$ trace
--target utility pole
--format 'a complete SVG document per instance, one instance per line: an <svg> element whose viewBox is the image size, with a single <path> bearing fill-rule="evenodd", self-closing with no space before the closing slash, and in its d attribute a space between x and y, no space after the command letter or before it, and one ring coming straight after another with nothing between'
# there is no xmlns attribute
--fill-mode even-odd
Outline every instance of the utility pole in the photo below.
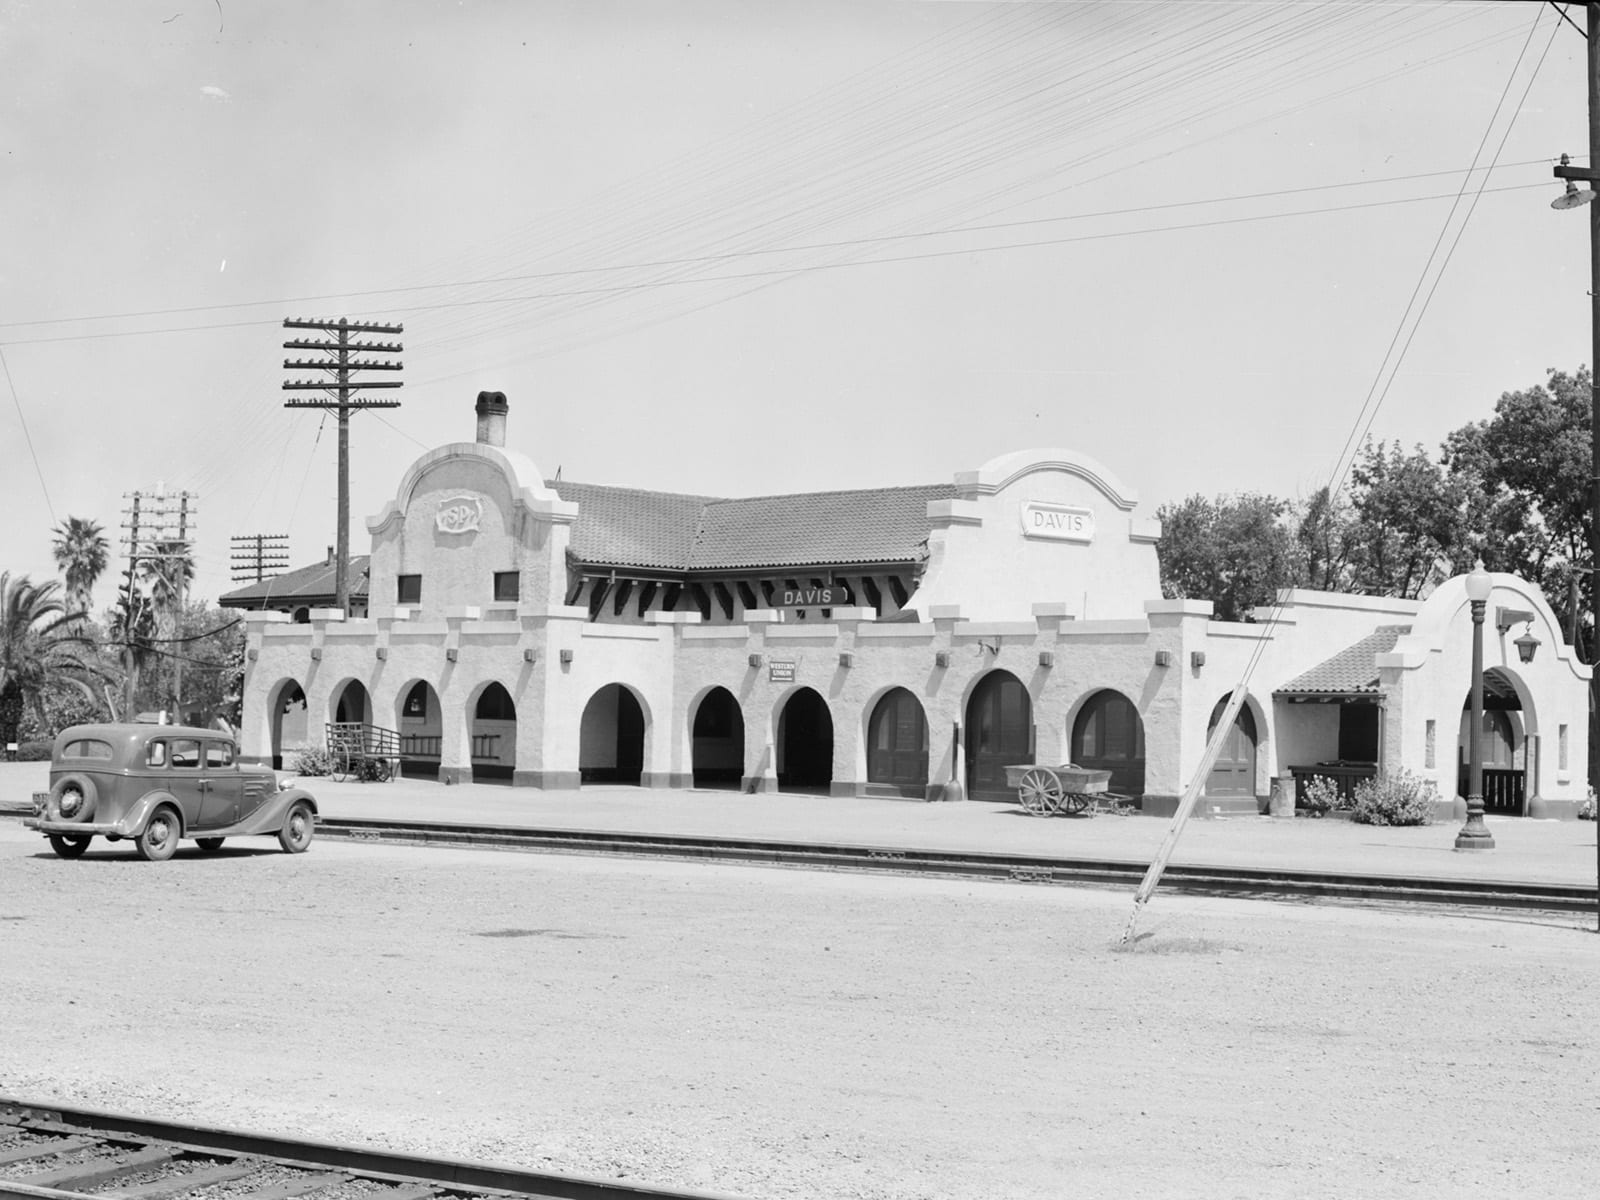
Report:
<svg viewBox="0 0 1600 1200"><path fill-rule="evenodd" d="M284 328L315 331L332 336L333 341L294 337L283 343L285 350L321 351L328 356L322 359L285 359L283 368L325 372L329 380L288 380L282 386L285 391L323 391L333 400L291 398L284 403L286 408L318 408L336 413L338 421L338 485L335 589L337 606L349 616L349 496L348 492L349 414L356 409L399 407L399 400L378 400L355 397L357 390L402 387L401 380L355 381L351 374L361 371L401 371L402 363L372 356L401 353L403 346L397 342L351 341L351 334L403 334L403 326L339 320L308 320L296 318L284 320Z"/></svg>
<svg viewBox="0 0 1600 1200"><path fill-rule="evenodd" d="M1594 204L1596 184L1600 179L1600 94L1600 3L1587 3L1587 48L1588 168L1572 167L1564 153L1553 174L1567 181L1566 193L1551 204L1560 210L1587 204L1590 221L1591 281L1591 459L1590 502L1591 610L1592 624L1590 664L1596 668L1591 677L1590 702L1588 781L1594 787L1597 779L1597 755L1600 751L1600 204ZM1597 838L1596 879L1600 884L1600 838ZM1574 185L1578 179L1589 185L1581 190ZM1600 905L1600 887L1597 887L1597 905Z"/></svg>
<svg viewBox="0 0 1600 1200"><path fill-rule="evenodd" d="M268 574L277 574L288 567L288 534L274 535L257 533L252 535L235 535L231 536L232 550L231 557L233 582L263 582Z"/></svg>
<svg viewBox="0 0 1600 1200"><path fill-rule="evenodd" d="M154 562L175 598L174 634L180 626L186 598L187 582L192 563L193 506L196 494L185 491L169 494L160 482L154 491L125 493L131 505L124 510L128 564L125 588L124 664L127 676L124 700L126 719L132 719L137 681L132 648L136 604L141 600L136 586L140 562ZM182 657L175 660L173 708L182 705Z"/></svg>

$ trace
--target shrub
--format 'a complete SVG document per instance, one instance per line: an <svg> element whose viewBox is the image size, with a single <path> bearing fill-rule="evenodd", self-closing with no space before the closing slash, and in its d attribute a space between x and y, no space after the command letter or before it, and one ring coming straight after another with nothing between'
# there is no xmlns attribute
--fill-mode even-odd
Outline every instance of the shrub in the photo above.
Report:
<svg viewBox="0 0 1600 1200"><path fill-rule="evenodd" d="M52 741L45 740L19 742L16 761L27 762L49 761L52 759L53 745Z"/></svg>
<svg viewBox="0 0 1600 1200"><path fill-rule="evenodd" d="M1588 789L1587 798L1580 803L1577 812L1578 820L1597 820L1597 802L1595 790L1591 785Z"/></svg>
<svg viewBox="0 0 1600 1200"><path fill-rule="evenodd" d="M1386 773L1361 781L1356 785L1350 819L1355 822L1377 825L1408 826L1429 824L1433 820L1436 791L1432 782L1421 778L1404 768L1392 774Z"/></svg>
<svg viewBox="0 0 1600 1200"><path fill-rule="evenodd" d="M294 771L298 776L321 776L330 774L331 761L327 751L321 747L310 747L299 752L294 761Z"/></svg>
<svg viewBox="0 0 1600 1200"><path fill-rule="evenodd" d="M1313 817L1321 817L1339 804L1339 790L1336 781L1327 776L1318 775L1311 778L1305 789L1304 797L1301 804Z"/></svg>

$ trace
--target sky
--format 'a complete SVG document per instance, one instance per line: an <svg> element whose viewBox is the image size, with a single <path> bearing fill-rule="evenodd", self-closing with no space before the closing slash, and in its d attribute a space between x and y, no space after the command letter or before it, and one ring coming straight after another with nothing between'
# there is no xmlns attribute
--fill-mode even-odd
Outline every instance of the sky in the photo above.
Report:
<svg viewBox="0 0 1600 1200"><path fill-rule="evenodd" d="M1515 391L1590 361L1589 246L1584 211L1551 211L1558 155L1586 164L1585 41L1551 6L1517 1L899 3L888 0L527 0L523 2L147 0L0 0L0 501L0 571L53 579L52 531L70 515L99 521L114 543L94 608L113 602L130 493L191 493L197 597L232 590L231 538L284 533L294 566L322 559L336 539L336 421L318 409L285 409L285 317L402 323L399 407L351 416L351 552L417 456L474 436L477 392L507 393L509 445L566 480L730 497L941 482L1017 448L1067 447L1104 463L1153 508L1188 496L1262 492L1293 499L1341 478L1362 437L1429 448Z"/></svg>

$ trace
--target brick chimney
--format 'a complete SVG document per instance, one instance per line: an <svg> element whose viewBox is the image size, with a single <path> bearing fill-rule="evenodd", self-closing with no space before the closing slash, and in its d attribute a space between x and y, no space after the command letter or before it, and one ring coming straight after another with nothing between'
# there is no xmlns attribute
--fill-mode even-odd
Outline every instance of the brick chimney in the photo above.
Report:
<svg viewBox="0 0 1600 1200"><path fill-rule="evenodd" d="M476 404L477 423L476 442L501 448L505 445L506 418L508 410L508 402L503 392L479 391Z"/></svg>

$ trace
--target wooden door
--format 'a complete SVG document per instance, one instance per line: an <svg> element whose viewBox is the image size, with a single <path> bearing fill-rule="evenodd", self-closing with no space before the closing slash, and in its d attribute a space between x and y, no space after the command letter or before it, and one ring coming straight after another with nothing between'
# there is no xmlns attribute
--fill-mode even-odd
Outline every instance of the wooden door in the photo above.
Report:
<svg viewBox="0 0 1600 1200"><path fill-rule="evenodd" d="M968 797L975 800L1014 801L1017 793L1006 784L1005 765L1026 764L1033 762L1031 700L1025 687L1015 676L1003 671L995 671L981 680L968 703L965 737Z"/></svg>

